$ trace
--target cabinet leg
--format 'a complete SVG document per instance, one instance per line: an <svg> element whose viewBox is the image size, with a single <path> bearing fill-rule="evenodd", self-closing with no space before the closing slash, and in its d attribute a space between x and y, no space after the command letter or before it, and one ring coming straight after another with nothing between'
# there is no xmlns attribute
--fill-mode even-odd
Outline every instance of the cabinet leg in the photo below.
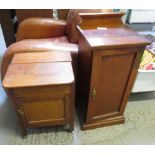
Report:
<svg viewBox="0 0 155 155"><path fill-rule="evenodd" d="M74 131L74 124L73 120L70 124L70 130L71 132Z"/></svg>
<svg viewBox="0 0 155 155"><path fill-rule="evenodd" d="M74 120L75 106L75 93L74 82L72 85L72 91L71 98L70 111L70 131L74 131Z"/></svg>
<svg viewBox="0 0 155 155"><path fill-rule="evenodd" d="M23 126L20 127L21 129L22 136L23 138L26 137L27 133L27 128L26 128Z"/></svg>

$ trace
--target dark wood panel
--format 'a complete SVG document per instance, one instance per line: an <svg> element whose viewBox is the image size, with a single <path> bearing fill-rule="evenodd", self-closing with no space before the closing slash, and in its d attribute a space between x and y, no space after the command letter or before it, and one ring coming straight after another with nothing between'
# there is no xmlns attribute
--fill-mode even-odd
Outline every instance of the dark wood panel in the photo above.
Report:
<svg viewBox="0 0 155 155"><path fill-rule="evenodd" d="M79 42L79 55L78 70L77 74L78 74L77 86L78 90L77 89L79 95L84 95L88 96L89 84L90 79L91 59L91 50L89 45L85 39L86 38L82 37L81 38Z"/></svg>
<svg viewBox="0 0 155 155"><path fill-rule="evenodd" d="M1 23L2 30L6 44L6 46L8 46L12 43L15 42L15 36L13 26L12 24L10 10L8 9L1 9L0 12L0 25Z"/></svg>
<svg viewBox="0 0 155 155"><path fill-rule="evenodd" d="M122 54L116 54L107 56L108 55L104 55L105 51L95 52L94 54L92 71L93 69L91 81L90 97L88 111L89 111L88 115L87 120L93 119L94 120L99 120L117 115L119 115L120 109L122 104L123 96L126 90L126 88L134 60L136 53L129 50L128 53L124 54L122 49ZM96 91L96 95L92 99L93 91L94 90ZM119 51L121 49L117 49L115 52ZM126 49L123 50L126 52ZM106 51L107 53L110 51Z"/></svg>
<svg viewBox="0 0 155 155"><path fill-rule="evenodd" d="M52 18L53 16L53 10L51 9L16 9L16 14L18 22L19 23L23 20L27 18L34 17L43 17Z"/></svg>
<svg viewBox="0 0 155 155"><path fill-rule="evenodd" d="M80 24L80 27L83 29L95 29L97 27L119 27L123 25L123 23L121 19L121 17L125 14L123 13L114 13L110 12L112 13L79 13L80 17L81 15L82 21Z"/></svg>
<svg viewBox="0 0 155 155"><path fill-rule="evenodd" d="M122 14L108 13L110 14L90 14L86 13L81 16L83 19L81 24L78 28L81 35L79 43L79 72L78 76L79 80L79 90L82 90L82 101L79 107L80 119L82 122L82 130L97 128L98 127L123 123L125 119L123 115L134 81L136 77L140 61L142 55L146 45L150 44L150 42L122 24L121 19ZM87 95L89 92L89 96Z"/></svg>
<svg viewBox="0 0 155 155"><path fill-rule="evenodd" d="M109 28L105 28L98 30L99 29L88 30L80 31L81 34L86 38L87 38L87 41L93 49L108 49L124 47L129 47L142 46L149 45L150 43L150 41L143 37L141 37L135 32L129 28L122 26L124 27ZM78 29L81 29L79 26Z"/></svg>

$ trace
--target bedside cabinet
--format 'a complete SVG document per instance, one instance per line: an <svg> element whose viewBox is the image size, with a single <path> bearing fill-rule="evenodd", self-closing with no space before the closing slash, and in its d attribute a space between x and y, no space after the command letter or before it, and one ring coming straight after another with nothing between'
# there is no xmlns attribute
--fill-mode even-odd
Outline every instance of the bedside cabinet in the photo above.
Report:
<svg viewBox="0 0 155 155"><path fill-rule="evenodd" d="M77 27L81 36L79 43L79 53L78 92L80 94L81 100L77 105L80 118L83 130L95 128L104 126L117 124L124 123L124 118L123 114L135 79L138 69L141 58L146 45L147 45L151 42L142 37L137 35L137 33L128 28L129 27L124 26L121 20L122 13L118 13L104 14L100 13L92 14L81 13L80 15L82 19L81 25ZM89 24L89 20L91 21Z"/></svg>
<svg viewBox="0 0 155 155"><path fill-rule="evenodd" d="M72 69L70 53L57 51L56 52L28 53L23 53L15 54L11 63L4 78L3 85L6 90L11 98L13 102L16 112L22 131L23 135L26 135L27 131L27 128L49 126L62 125L69 124L72 131L74 128L74 123L73 119L74 115L74 77Z"/></svg>

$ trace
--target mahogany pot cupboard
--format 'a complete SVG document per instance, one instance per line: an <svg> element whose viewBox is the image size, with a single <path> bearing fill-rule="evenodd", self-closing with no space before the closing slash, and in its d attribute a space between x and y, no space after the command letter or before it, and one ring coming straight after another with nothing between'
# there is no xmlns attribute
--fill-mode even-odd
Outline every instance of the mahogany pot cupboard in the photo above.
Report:
<svg viewBox="0 0 155 155"><path fill-rule="evenodd" d="M78 90L80 99L77 103L78 110L83 130L110 125L124 123L124 118L123 114L135 79L138 69L141 58L146 45L147 45L151 42L140 36L135 32L122 24L121 17L125 14L121 13L111 13L107 14L101 13L92 14L86 13L81 13L80 15L82 19L81 24L77 28L81 36L79 43L79 55L78 78Z"/></svg>

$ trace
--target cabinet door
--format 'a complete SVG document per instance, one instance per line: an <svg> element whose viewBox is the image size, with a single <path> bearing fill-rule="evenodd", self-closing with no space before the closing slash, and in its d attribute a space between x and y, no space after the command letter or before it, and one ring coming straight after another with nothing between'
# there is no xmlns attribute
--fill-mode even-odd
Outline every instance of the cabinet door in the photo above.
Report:
<svg viewBox="0 0 155 155"><path fill-rule="evenodd" d="M141 56L141 52L140 51L139 53L137 48L132 48L128 49L121 49L111 50L93 51L92 58L93 56L92 63L92 68L89 98L88 108L86 121L92 122L94 121L98 121L109 118L122 115L124 111L125 105L127 101L132 86L135 78L138 67L139 61Z"/></svg>
<svg viewBox="0 0 155 155"><path fill-rule="evenodd" d="M21 105L18 110L19 114L21 115L22 119L24 122L25 126L29 127L47 125L55 125L64 124L68 122L69 120L69 115L70 95L56 95L58 96L50 97L45 96L37 97L31 97L31 99L25 98L20 99L20 103L19 104Z"/></svg>

